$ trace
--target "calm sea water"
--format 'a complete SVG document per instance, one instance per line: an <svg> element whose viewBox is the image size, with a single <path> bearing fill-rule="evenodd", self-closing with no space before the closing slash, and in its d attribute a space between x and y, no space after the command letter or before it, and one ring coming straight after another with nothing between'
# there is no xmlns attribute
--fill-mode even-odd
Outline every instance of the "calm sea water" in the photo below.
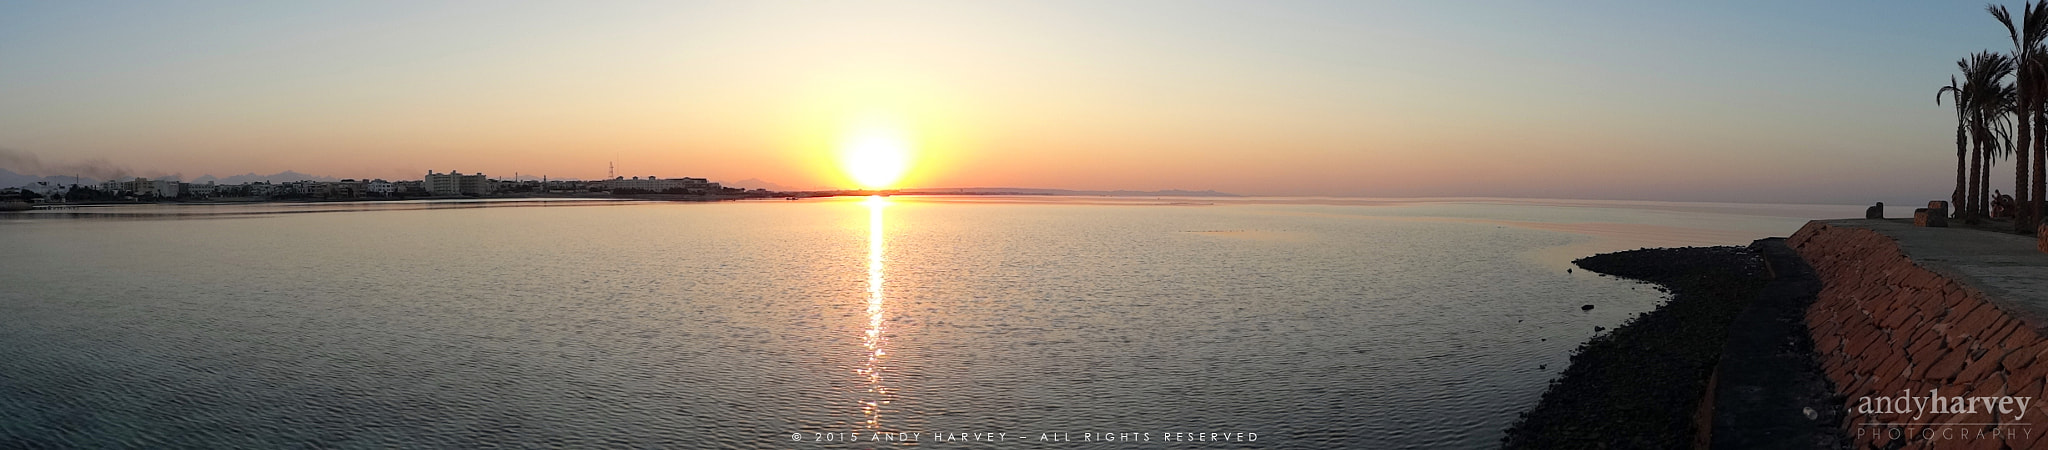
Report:
<svg viewBox="0 0 2048 450"><path fill-rule="evenodd" d="M455 447L484 446L834 448L893 446L1004 448L1252 447L1486 447L1539 396L1578 342L1662 300L1647 286L1565 269L1570 258L1640 246L1731 244L1793 232L1806 217L1853 216L1857 207L1575 202L1418 202L1323 199L1200 199L900 198L706 203L444 203L117 207L0 217L0 442L70 447ZM1163 443L1201 436L1170 433L1257 433L1254 442ZM939 441L1001 432L997 443ZM876 431L910 439L917 442L872 442Z"/></svg>

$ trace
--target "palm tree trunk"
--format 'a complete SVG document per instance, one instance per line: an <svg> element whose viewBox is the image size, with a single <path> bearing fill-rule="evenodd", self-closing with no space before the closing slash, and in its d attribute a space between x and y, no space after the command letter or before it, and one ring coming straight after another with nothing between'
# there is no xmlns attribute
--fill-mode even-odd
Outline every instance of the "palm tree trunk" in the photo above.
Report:
<svg viewBox="0 0 2048 450"><path fill-rule="evenodd" d="M1965 177L1967 148L1967 136L1964 117L1959 114L1956 136L1957 154L1957 164L1955 188L1952 193L1949 207L1952 218L1959 218L1963 215L1966 183Z"/></svg>
<svg viewBox="0 0 2048 450"><path fill-rule="evenodd" d="M1980 205L1984 217L1989 218L1993 208L1991 203L1995 200L1991 183L1991 174L1993 173L1999 144L1994 138L1987 146L1983 156L1983 163L1980 168L1979 181L1980 185L1978 189Z"/></svg>
<svg viewBox="0 0 2048 450"><path fill-rule="evenodd" d="M1976 196L1974 200L1977 202L1979 215L1983 217L1990 217L1990 206L1988 200L1990 196L1987 177L1991 169L1992 159L1996 151L1996 143L1994 139L1986 143L1978 157L1977 172L1973 174L1975 182Z"/></svg>
<svg viewBox="0 0 2048 450"><path fill-rule="evenodd" d="M1987 142L1982 154L1978 177L1978 190L1979 212L1984 218L1989 218L1991 213L1992 188L1990 180L1996 156L1998 143L1995 136Z"/></svg>
<svg viewBox="0 0 2048 450"><path fill-rule="evenodd" d="M1982 181L1982 171L1988 127L1979 125L1972 128L1974 136L1970 160L1968 191L1966 195L1967 209L1971 216L1981 216L1983 211L1980 202L1982 195L1980 188Z"/></svg>
<svg viewBox="0 0 2048 450"><path fill-rule="evenodd" d="M1973 184L1972 189L1974 193L1972 199L1975 206L1974 212L1981 218L1990 216L1988 204L1985 200L1988 194L1984 188L1984 175L1987 171L1989 155L1992 151L1987 143L1978 150L1973 166L1972 180Z"/></svg>
<svg viewBox="0 0 2048 450"><path fill-rule="evenodd" d="M2018 83L2022 91L2018 104L2020 108L2015 115L2018 139L2015 146L2015 186L2013 194L2015 211L2013 215L2015 231L2024 231L2029 228L2028 221L2029 215L2024 211L2028 209L2028 182L2029 156L2028 146L2032 143L2031 110L2036 107L2032 97L2036 94L2035 90L2027 86L2026 81L2032 81L2032 76ZM2033 71L2024 71L2024 75L2034 75Z"/></svg>
<svg viewBox="0 0 2048 450"><path fill-rule="evenodd" d="M2035 125L2037 129L2033 136L2035 140L2032 144L2033 162L2030 198L2031 202L2027 209L2030 218L2029 225L2037 228L2022 231L2028 233L2036 232L2044 219L2048 219L2048 199L2048 154L2043 153L2048 150L2048 99L2042 99L2042 105L2037 105Z"/></svg>

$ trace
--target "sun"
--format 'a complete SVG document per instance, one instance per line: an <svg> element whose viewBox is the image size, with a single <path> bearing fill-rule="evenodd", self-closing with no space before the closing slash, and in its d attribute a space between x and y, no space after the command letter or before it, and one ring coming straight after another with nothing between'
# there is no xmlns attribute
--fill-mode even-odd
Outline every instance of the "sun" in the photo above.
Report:
<svg viewBox="0 0 2048 450"><path fill-rule="evenodd" d="M900 134L887 129L870 128L856 131L842 143L840 148L842 168L853 181L865 189L884 189L894 186L907 173L911 161L909 144Z"/></svg>

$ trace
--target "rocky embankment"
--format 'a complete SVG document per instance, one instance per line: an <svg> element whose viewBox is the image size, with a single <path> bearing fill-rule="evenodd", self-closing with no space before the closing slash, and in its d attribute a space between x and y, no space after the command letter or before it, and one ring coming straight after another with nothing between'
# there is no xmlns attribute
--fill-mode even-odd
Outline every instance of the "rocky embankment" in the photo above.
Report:
<svg viewBox="0 0 2048 450"><path fill-rule="evenodd" d="M1633 250L1592 256L1574 261L1579 267L1605 274L1659 284L1671 293L1669 302L1581 345L1574 353L1569 367L1552 383L1537 406L1523 415L1503 438L1505 448L1688 448L1694 445L1696 430L1705 428L1699 412L1728 335L1729 324L1749 306L1767 282L1762 260L1752 248L1731 246Z"/></svg>

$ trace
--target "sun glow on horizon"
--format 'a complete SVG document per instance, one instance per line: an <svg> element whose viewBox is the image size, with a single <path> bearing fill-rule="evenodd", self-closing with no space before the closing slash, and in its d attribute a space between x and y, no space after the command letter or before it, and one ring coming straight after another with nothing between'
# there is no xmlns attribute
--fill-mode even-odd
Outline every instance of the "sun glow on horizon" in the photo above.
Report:
<svg viewBox="0 0 2048 450"><path fill-rule="evenodd" d="M840 145L841 167L854 183L865 189L882 189L892 187L904 177L911 164L911 146L901 133L890 127L867 125L850 134Z"/></svg>

